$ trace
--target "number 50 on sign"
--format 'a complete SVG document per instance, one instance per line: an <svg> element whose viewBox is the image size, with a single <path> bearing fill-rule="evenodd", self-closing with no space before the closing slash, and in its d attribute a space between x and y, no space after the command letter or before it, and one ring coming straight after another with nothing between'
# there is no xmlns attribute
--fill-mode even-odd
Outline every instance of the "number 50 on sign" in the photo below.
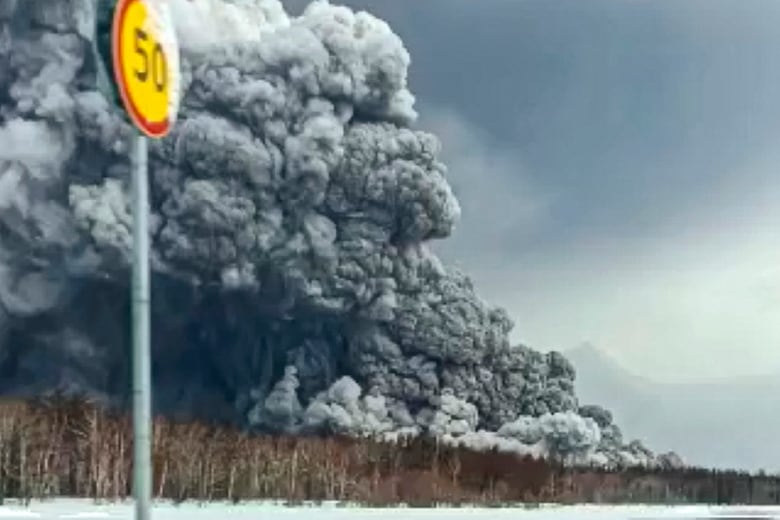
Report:
<svg viewBox="0 0 780 520"><path fill-rule="evenodd" d="M112 27L112 49L115 78L123 105L132 122L146 137L163 138L170 130L176 118L179 100L179 52L172 21L166 0L119 0L115 9Z"/></svg>

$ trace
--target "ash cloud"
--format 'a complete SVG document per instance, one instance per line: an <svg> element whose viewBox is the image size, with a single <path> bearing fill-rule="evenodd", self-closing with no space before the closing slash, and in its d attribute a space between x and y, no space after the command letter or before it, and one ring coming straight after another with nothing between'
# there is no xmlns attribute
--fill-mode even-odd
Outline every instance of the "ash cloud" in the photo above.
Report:
<svg viewBox="0 0 780 520"><path fill-rule="evenodd" d="M414 97L407 88L408 52L387 24L369 14L314 1L300 17L288 17L277 0L173 0L181 40L184 93L179 121L169 138L150 145L155 410L167 414L225 420L265 430L301 433L324 431L365 435L429 434L475 446L501 446L520 451L556 452L597 460L634 457L647 463L659 462L639 444L626 446L608 414L578 407L572 365L558 353L541 354L525 346L511 346L507 337L513 325L505 311L481 301L467 275L444 266L429 247L431 241L449 237L461 214L447 179L436 136L415 129ZM132 131L95 89L95 64L90 45L90 1L0 0L0 374L0 393L28 395L57 390L87 393L120 405L128 399L129 263L130 236L128 138Z"/></svg>

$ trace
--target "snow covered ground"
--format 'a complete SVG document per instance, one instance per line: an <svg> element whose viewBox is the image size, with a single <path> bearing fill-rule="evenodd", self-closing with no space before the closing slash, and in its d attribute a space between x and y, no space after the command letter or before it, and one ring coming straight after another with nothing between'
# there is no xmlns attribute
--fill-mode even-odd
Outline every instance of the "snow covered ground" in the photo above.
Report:
<svg viewBox="0 0 780 520"><path fill-rule="evenodd" d="M780 507L720 507L698 506L671 507L657 506L545 506L537 509L515 508L485 509L458 508L450 509L372 509L344 507L333 505L293 508L270 504L254 504L236 505L214 504L203 506L192 504L177 506L170 504L159 504L154 508L153 520L264 520L268 519L295 520L351 520L478 520L531 519L554 520L648 520L695 519L714 518L735 520L740 519L780 519ZM0 520L52 520L56 519L133 520L132 503L97 506L89 502L77 500L58 500L45 503L35 503L27 508L12 504L0 506Z"/></svg>

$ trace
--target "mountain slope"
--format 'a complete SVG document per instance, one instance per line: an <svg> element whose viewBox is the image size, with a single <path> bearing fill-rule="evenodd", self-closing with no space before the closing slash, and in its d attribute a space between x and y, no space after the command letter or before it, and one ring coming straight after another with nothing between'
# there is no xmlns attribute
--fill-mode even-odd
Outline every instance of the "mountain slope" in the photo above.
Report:
<svg viewBox="0 0 780 520"><path fill-rule="evenodd" d="M639 437L658 450L676 450L691 464L708 466L772 471L780 469L780 444L776 442L780 429L780 376L745 377L702 383L674 384L657 383L632 374L624 369L608 356L593 346L583 345L565 353L577 370L575 385L583 404L600 403L610 409L628 437Z"/></svg>

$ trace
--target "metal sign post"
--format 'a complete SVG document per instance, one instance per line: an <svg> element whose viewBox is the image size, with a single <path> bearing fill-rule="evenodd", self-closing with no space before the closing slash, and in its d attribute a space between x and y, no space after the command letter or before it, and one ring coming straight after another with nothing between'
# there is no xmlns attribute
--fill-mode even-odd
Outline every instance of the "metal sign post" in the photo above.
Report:
<svg viewBox="0 0 780 520"><path fill-rule="evenodd" d="M132 265L132 348L133 390L133 490L137 520L150 520L152 497L152 419L150 339L151 335L150 308L148 160L148 138L163 138L169 133L176 119L179 101L179 51L167 0L98 0L95 41L100 88L112 103L120 104L126 116L139 133L133 137L131 142L133 234ZM108 79L107 68L113 69L113 77Z"/></svg>
<svg viewBox="0 0 780 520"><path fill-rule="evenodd" d="M132 282L132 315L133 333L132 337L133 363L133 458L134 462L133 487L137 520L149 520L151 515L152 480L151 467L151 373L150 346L150 297L148 207L148 179L147 164L148 160L147 139L143 134L133 136L132 157L133 259Z"/></svg>

